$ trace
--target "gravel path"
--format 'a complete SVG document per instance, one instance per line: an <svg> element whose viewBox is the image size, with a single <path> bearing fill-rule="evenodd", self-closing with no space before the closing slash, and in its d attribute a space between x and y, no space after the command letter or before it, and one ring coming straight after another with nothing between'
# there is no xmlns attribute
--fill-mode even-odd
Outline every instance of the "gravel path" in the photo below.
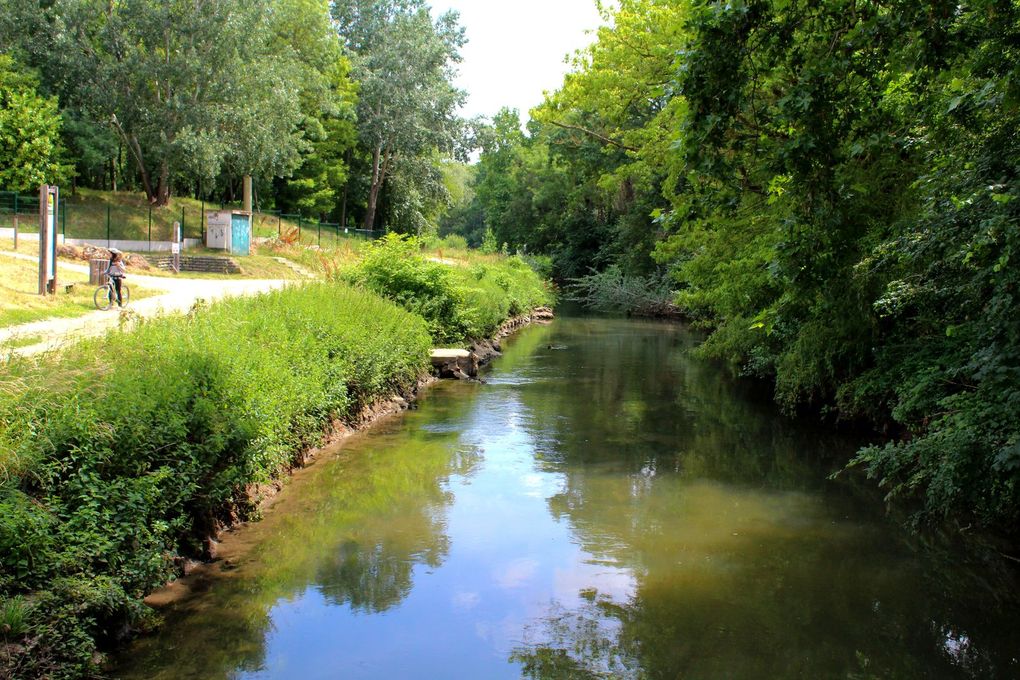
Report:
<svg viewBox="0 0 1020 680"><path fill-rule="evenodd" d="M0 328L0 343L13 338L40 335L47 339L43 342L10 351L23 355L30 355L58 348L68 342L78 338L101 335L120 325L122 317L128 320L135 317L150 317L167 313L188 311L198 299L210 302L224 297L257 294L289 285L300 285L297 281L279 280L230 280L174 278L139 275L128 275L127 285L165 291L158 295L131 302L126 310L93 311L75 318L57 318ZM88 273L88 266L62 262L60 266L76 271ZM1 252L5 256L36 261L36 257L19 253Z"/></svg>

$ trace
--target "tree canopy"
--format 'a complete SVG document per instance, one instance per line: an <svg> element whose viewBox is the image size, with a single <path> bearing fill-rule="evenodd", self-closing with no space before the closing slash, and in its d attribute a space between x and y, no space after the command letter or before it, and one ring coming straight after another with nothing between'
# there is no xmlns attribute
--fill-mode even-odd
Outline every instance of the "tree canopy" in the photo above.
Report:
<svg viewBox="0 0 1020 680"><path fill-rule="evenodd" d="M388 179L395 178L398 211L408 211L405 221L414 223L428 211L421 203L428 202L430 192L443 190L441 183L437 183L436 164L421 162L436 151L453 153L461 127L455 113L464 99L464 93L453 86L454 65L460 61L459 50L466 41L455 11L433 19L423 0L355 0L351 2L333 2L333 13L342 42L352 55L355 76L359 83L358 119L360 140L370 155L370 184L363 224L366 229L373 229L380 194ZM416 188L408 194L408 186Z"/></svg>
<svg viewBox="0 0 1020 680"><path fill-rule="evenodd" d="M103 188L142 189L155 206L165 205L173 192L232 201L241 175L254 175L262 206L345 222L353 214L371 228L379 224L406 231L434 230L437 217L450 204L442 180L442 164L460 148L464 127L455 113L464 96L451 83L465 37L455 12L434 19L423 2L297 0L211 1L188 2L59 0L41 5L27 0L0 0L0 50L17 56L22 67L38 69L43 96L54 97L76 183Z"/></svg>
<svg viewBox="0 0 1020 680"><path fill-rule="evenodd" d="M563 279L612 270L609 282L635 277L651 287L665 274L672 283L674 301L689 318L711 331L700 353L726 361L736 372L773 381L777 401L791 413L807 407L839 419L869 421L894 436L889 444L863 449L857 459L892 495L923 499L922 518L956 517L1013 532L1020 514L1020 334L1016 266L1020 156L1020 10L1014 1L984 0L975 3L836 0L809 3L796 0L620 0L591 47L578 53L562 87L532 112L526 135L508 111L496 117L479 165L475 202L487 228L512 247L547 250Z"/></svg>

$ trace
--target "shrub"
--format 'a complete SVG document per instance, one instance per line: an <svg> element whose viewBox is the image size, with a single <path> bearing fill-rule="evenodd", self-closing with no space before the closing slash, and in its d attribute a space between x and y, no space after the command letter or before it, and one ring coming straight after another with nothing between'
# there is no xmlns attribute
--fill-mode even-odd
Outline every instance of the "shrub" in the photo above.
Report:
<svg viewBox="0 0 1020 680"><path fill-rule="evenodd" d="M537 306L550 303L552 298L539 276L520 258L505 258L468 267L450 266L429 260L420 253L418 241L414 238L391 234L373 244L362 261L342 274L344 280L364 286L424 318L434 341L441 344L461 341L470 337L483 337L492 333L509 316L523 313Z"/></svg>

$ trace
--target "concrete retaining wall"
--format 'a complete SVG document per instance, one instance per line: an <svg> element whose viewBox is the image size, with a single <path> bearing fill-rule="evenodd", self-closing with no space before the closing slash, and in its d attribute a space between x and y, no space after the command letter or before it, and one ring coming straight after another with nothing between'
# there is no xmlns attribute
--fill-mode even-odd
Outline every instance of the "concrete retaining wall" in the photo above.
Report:
<svg viewBox="0 0 1020 680"><path fill-rule="evenodd" d="M19 241L31 241L38 242L39 238L38 232L25 233L22 229L19 229L18 236ZM0 228L0 237L13 239L14 235L14 229L11 227ZM65 239L62 234L57 234L57 241L58 245L62 245L65 243ZM68 244L73 240L67 239Z"/></svg>
<svg viewBox="0 0 1020 680"><path fill-rule="evenodd" d="M129 240L93 238L85 239L72 238L57 234L57 241L59 245L70 245L81 246L89 244L105 248L117 248L121 250L132 252L171 252L172 242L166 241ZM184 249L203 247L202 239L185 238L183 245ZM19 229L18 240L39 241L38 233L25 233ZM0 238L13 238L14 234L13 228L0 228Z"/></svg>
<svg viewBox="0 0 1020 680"><path fill-rule="evenodd" d="M127 240L85 239L65 238L61 242L70 245L82 246L88 244L108 248L116 248L130 252L170 252L172 243L168 241ZM201 239L185 239L183 243L183 249L195 248L203 245Z"/></svg>

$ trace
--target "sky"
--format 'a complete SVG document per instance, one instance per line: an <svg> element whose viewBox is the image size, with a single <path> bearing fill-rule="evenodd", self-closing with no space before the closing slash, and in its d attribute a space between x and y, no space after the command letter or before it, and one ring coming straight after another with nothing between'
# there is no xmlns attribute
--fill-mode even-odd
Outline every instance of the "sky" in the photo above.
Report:
<svg viewBox="0 0 1020 680"><path fill-rule="evenodd" d="M457 85L468 92L468 101L460 113L467 118L482 114L490 118L503 106L518 108L523 122L527 122L529 109L541 103L544 90L558 90L568 67L563 58L595 40L593 30L602 24L594 0L434 0L430 3L434 17L452 8L460 13L460 24L465 27L468 43L462 50L463 60Z"/></svg>

